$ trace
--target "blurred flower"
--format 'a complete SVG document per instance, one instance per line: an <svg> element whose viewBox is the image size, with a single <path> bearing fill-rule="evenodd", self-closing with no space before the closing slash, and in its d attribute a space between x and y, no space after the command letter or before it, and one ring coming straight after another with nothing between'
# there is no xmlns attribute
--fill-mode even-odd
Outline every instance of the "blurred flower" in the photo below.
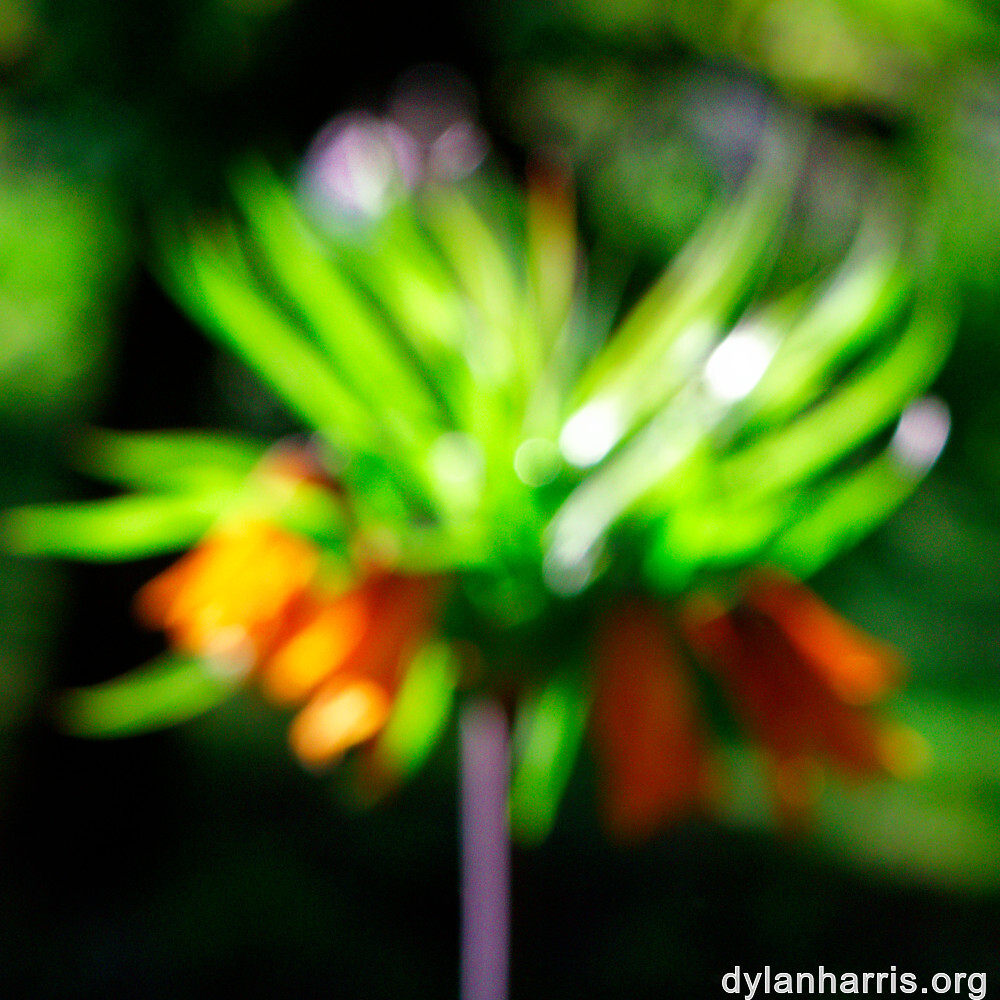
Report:
<svg viewBox="0 0 1000 1000"><path fill-rule="evenodd" d="M151 581L136 596L137 615L146 623L166 631L173 645L186 652L195 653L223 666L227 672L244 672L270 652L278 638L292 605L303 595L315 575L319 560L318 549L304 540L267 523L251 521L229 525L207 536L196 548Z"/></svg>
<svg viewBox="0 0 1000 1000"><path fill-rule="evenodd" d="M407 669L431 629L440 588L439 581L423 577L406 577L388 573L374 573L363 579L355 588L337 596L311 596L312 606L301 621L293 623L285 640L261 668L261 682L265 692L278 700L308 700L292 724L289 736L293 749L303 762L314 766L330 763L346 750L375 736L389 720L394 701Z"/></svg>
<svg viewBox="0 0 1000 1000"><path fill-rule="evenodd" d="M749 575L737 606L688 599L689 590L771 563L806 577L885 518L915 489L944 441L946 414L915 403L947 356L955 323L948 301L920 291L901 242L876 219L847 260L820 285L791 289L767 305L747 307L769 267L794 194L799 142L776 131L738 197L708 220L687 251L618 320L601 346L590 339L608 320L588 298L568 179L538 171L526 198L485 177L467 186L437 183L434 145L470 108L420 89L393 102L394 121L345 119L315 149L304 170L345 213L365 216L363 231L337 225L316 232L293 194L265 165L250 166L233 183L239 214L232 225L193 229L168 248L165 272L177 297L221 344L238 352L312 434L317 449L264 449L218 435L104 436L88 460L91 470L141 492L87 504L38 506L14 512L3 527L21 553L119 559L195 547L140 592L138 611L180 651L151 682L141 673L92 695L77 691L64 714L73 730L94 735L176 722L219 701L207 674L250 675L277 704L299 707L289 738L301 761L323 766L358 744L372 743L355 772L398 778L414 772L447 728L463 660L481 667L468 681L487 693L515 691L511 794L512 825L539 840L550 828L589 722L599 763L606 825L622 839L640 840L706 803L714 778L710 717L699 710L697 660L705 660L767 756L775 802L787 820L803 817L824 765L858 776L905 770L901 741L868 712L896 680L896 657L838 618L798 583L768 570ZM402 130L419 146L414 188L408 178ZM569 624L589 617L597 624L576 642ZM583 649L591 649L592 670L580 670ZM899 449L927 438L909 459Z"/></svg>
<svg viewBox="0 0 1000 1000"><path fill-rule="evenodd" d="M719 679L736 715L744 721L750 737L763 747L776 814L787 828L799 827L807 817L821 784L824 767L830 766L853 778L905 773L915 762L916 736L875 717L868 709L894 689L900 675L899 655L852 626L791 577L772 569L756 569L745 578L739 603L728 609L715 596L694 597L683 606L677 626L689 645L687 651L674 630L667 604L632 596L604 617L596 631L590 728L599 770L602 813L607 831L618 840L633 842L647 839L677 820L710 806L722 791L708 723L697 693L695 661Z"/></svg>
<svg viewBox="0 0 1000 1000"><path fill-rule="evenodd" d="M595 672L591 728L602 774L601 793L604 818L609 832L623 840L642 840L698 806L703 797L709 770L706 744L690 678L683 663L681 653L666 624L664 609L647 599L633 598L608 615L598 632L595 653Z"/></svg>
<svg viewBox="0 0 1000 1000"><path fill-rule="evenodd" d="M823 765L829 765L852 777L865 777L896 770L894 730L871 714L867 707L886 696L899 676L899 656L844 621L804 586L772 570L758 570L747 579L741 601L729 611L713 598L697 598L688 605L684 618L686 636L726 688L736 711L766 753L771 790L778 813L788 823L802 820L818 791Z"/></svg>
<svg viewBox="0 0 1000 1000"><path fill-rule="evenodd" d="M205 538L197 547L146 585L137 596L137 612L146 623L165 630L175 648L201 656L227 673L255 673L263 692L277 704L305 705L292 723L289 740L300 759L311 766L329 763L349 748L376 735L388 720L396 693L408 663L430 626L430 615L439 586L431 579L371 571L346 590L333 590L322 581L319 549L314 544L268 523L251 521L229 525Z"/></svg>

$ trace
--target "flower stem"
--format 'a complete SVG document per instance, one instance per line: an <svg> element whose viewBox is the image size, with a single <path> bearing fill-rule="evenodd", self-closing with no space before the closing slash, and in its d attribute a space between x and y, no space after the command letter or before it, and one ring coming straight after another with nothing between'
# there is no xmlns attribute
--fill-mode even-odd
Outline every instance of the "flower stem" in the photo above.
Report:
<svg viewBox="0 0 1000 1000"><path fill-rule="evenodd" d="M510 855L507 802L508 798L509 740L507 718L497 702L484 700L464 706L460 716L461 796L461 1000L506 1000L509 958Z"/></svg>

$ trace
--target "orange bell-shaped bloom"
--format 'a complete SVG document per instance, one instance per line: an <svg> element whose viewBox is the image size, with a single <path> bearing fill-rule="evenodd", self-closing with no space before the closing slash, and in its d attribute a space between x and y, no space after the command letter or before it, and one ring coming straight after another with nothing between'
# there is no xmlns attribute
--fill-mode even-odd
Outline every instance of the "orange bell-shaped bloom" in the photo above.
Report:
<svg viewBox="0 0 1000 1000"><path fill-rule="evenodd" d="M289 731L289 742L293 750L303 763L310 766L322 766L336 759L348 749L373 737L380 731L388 720L392 705L390 694L383 685L371 679L344 674L335 678L326 684L295 717Z"/></svg>
<svg viewBox="0 0 1000 1000"><path fill-rule="evenodd" d="M384 726L408 664L431 628L441 585L436 579L375 571L363 577L353 588L339 594L326 591L319 573L320 554L316 545L266 522L246 521L218 530L141 589L136 599L137 613L147 624L164 629L175 647L202 656L230 670L255 671L265 695L281 705L305 705L291 725L290 742L303 763L316 766L333 760L347 749L374 736Z"/></svg>
<svg viewBox="0 0 1000 1000"><path fill-rule="evenodd" d="M289 741L304 763L315 765L329 762L349 748L374 736L387 720L397 690L410 660L431 629L440 588L436 579L387 573L371 575L346 594L325 598L313 595L304 614L291 624L280 644L260 668L262 689L274 699L287 704L309 699L292 724Z"/></svg>
<svg viewBox="0 0 1000 1000"><path fill-rule="evenodd" d="M745 603L779 624L787 639L802 655L804 662L845 702L856 705L871 704L885 697L899 682L902 671L901 658L895 650L877 641L837 614L809 589L786 574L770 569L758 571L750 577L745 588Z"/></svg>
<svg viewBox="0 0 1000 1000"><path fill-rule="evenodd" d="M343 594L327 597L311 594L293 611L283 635L273 652L260 667L259 679L263 693L275 703L288 705L300 704L332 673L338 670L356 653L373 631L378 613L378 602L372 593L375 588L370 580Z"/></svg>
<svg viewBox="0 0 1000 1000"><path fill-rule="evenodd" d="M591 727L601 773L601 791L604 819L610 833L622 840L635 841L647 838L663 826L694 809L702 799L708 774L708 762L691 682L661 612L653 603L635 598L607 617L599 631L596 644L596 668Z"/></svg>
<svg viewBox="0 0 1000 1000"><path fill-rule="evenodd" d="M175 647L231 665L249 668L267 653L280 634L290 607L301 598L311 584L320 562L316 546L265 521L244 521L221 528L204 539L198 546L144 586L136 597L136 611L145 624L165 630Z"/></svg>
<svg viewBox="0 0 1000 1000"><path fill-rule="evenodd" d="M885 693L898 668L898 657L846 623L803 586L775 573L760 573L748 582L746 599L730 611L707 599L689 606L686 622L688 638L729 689L735 708L767 753L773 793L779 813L788 821L799 822L811 805L823 765L831 765L852 776L868 776L888 769L887 748L888 728L859 705Z"/></svg>

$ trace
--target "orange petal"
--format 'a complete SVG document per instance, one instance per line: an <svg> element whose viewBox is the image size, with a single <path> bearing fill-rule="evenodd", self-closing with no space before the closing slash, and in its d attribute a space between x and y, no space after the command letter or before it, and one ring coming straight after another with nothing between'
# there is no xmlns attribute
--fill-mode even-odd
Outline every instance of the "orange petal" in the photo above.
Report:
<svg viewBox="0 0 1000 1000"><path fill-rule="evenodd" d="M596 676L591 726L602 774L602 795L606 823L613 834L624 840L641 840L695 807L705 786L706 758L691 685L657 607L636 599L612 615L598 634Z"/></svg>
<svg viewBox="0 0 1000 1000"><path fill-rule="evenodd" d="M433 613L440 593L440 582L435 578L387 574L371 578L367 585L371 609L369 623L365 636L345 660L342 669L346 672L375 679L391 691L395 690L401 678L402 668L408 656L426 635L431 626Z"/></svg>
<svg viewBox="0 0 1000 1000"><path fill-rule="evenodd" d="M372 737L386 724L391 706L390 696L383 686L367 678L357 678L338 675L324 685L294 719L289 730L289 741L293 750L303 763L309 766L321 766L331 762L352 747Z"/></svg>
<svg viewBox="0 0 1000 1000"><path fill-rule="evenodd" d="M137 614L148 624L165 629L176 646L192 652L207 654L219 650L221 638L242 634L258 656L276 636L289 605L301 596L315 576L320 554L313 544L264 522L246 522L209 535L197 547L141 589L136 598Z"/></svg>
<svg viewBox="0 0 1000 1000"><path fill-rule="evenodd" d="M687 633L693 644L721 676L729 690L735 706L779 769L791 763L788 775L805 767L804 762L826 760L856 775L870 774L882 769L881 725L860 708L845 703L822 681L773 619L749 607L738 607L731 612L707 619L687 619Z"/></svg>
<svg viewBox="0 0 1000 1000"><path fill-rule="evenodd" d="M279 704L294 704L303 700L329 675L342 667L359 648L373 627L373 610L370 592L363 587L324 601L313 600L291 630L289 635L263 664L260 675L261 688L266 695Z"/></svg>
<svg viewBox="0 0 1000 1000"><path fill-rule="evenodd" d="M789 576L770 570L756 573L747 587L747 603L774 620L816 673L843 701L855 705L871 704L883 697L897 683L901 670L901 659L894 650L876 641L838 615L806 587Z"/></svg>

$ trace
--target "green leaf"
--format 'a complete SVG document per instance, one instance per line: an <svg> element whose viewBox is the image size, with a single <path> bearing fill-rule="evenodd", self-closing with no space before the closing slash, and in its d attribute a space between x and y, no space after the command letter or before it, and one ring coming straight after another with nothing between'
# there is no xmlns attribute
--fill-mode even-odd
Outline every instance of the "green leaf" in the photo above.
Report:
<svg viewBox="0 0 1000 1000"><path fill-rule="evenodd" d="M809 307L790 326L770 364L744 404L756 421L779 422L788 418L818 397L831 381L831 370L842 367L865 348L900 308L910 289L910 281L895 252L883 251L871 254L860 263L850 259Z"/></svg>
<svg viewBox="0 0 1000 1000"><path fill-rule="evenodd" d="M739 498L706 499L702 505L686 504L666 516L654 540L647 550L643 566L651 579L672 589L687 582L695 571L703 567L742 563L754 560L791 516L792 503L787 495L752 504L741 503Z"/></svg>
<svg viewBox="0 0 1000 1000"><path fill-rule="evenodd" d="M367 233L367 242L343 240L336 245L337 255L354 276L370 293L418 355L439 379L465 351L470 336L467 304L455 278L419 223L409 202L401 201L395 205Z"/></svg>
<svg viewBox="0 0 1000 1000"><path fill-rule="evenodd" d="M527 329L524 324L525 299L508 254L491 227L472 202L455 187L430 191L426 199L426 215L429 225L466 296L476 308L483 358L497 383L507 383L514 378L530 385L541 365L540 345L535 328Z"/></svg>
<svg viewBox="0 0 1000 1000"><path fill-rule="evenodd" d="M740 300L767 269L785 213L791 187L788 171L765 159L736 202L703 227L654 287L640 300L580 380L575 409L564 429L564 448L574 462L572 443L566 449L565 435L573 436L575 424L585 424L599 414L607 425L602 436L606 446L577 461L581 466L594 463L642 420L661 408L667 400L692 378Z"/></svg>
<svg viewBox="0 0 1000 1000"><path fill-rule="evenodd" d="M259 166L240 177L234 187L257 239L257 245L282 289L288 293L298 311L318 337L333 366L360 399L367 403L375 419L391 419L400 426L416 423L424 426L429 434L448 426L448 414L423 377L417 357L406 348L378 311L369 304L335 262L330 253L309 230L291 195L270 172Z"/></svg>
<svg viewBox="0 0 1000 1000"><path fill-rule="evenodd" d="M386 762L395 774L410 775L421 766L447 726L451 713L458 676L457 662L449 646L442 642L433 642L423 647L412 660L396 698L392 713L376 744L375 754Z"/></svg>
<svg viewBox="0 0 1000 1000"><path fill-rule="evenodd" d="M695 570L705 565L731 564L762 559L783 565L798 578L809 577L842 551L859 541L891 515L915 489L939 455L949 432L948 409L938 400L922 398L906 409L889 447L859 467L836 475L811 488L775 493L727 492L703 469L698 488L683 494L673 508L665 511L644 563L650 578L665 586L684 585Z"/></svg>
<svg viewBox="0 0 1000 1000"><path fill-rule="evenodd" d="M203 432L162 432L150 433L116 432L100 429L85 431L74 448L77 467L88 474L119 485L156 490L181 490L226 485L235 486L251 473L265 452L265 445L241 437Z"/></svg>
<svg viewBox="0 0 1000 1000"><path fill-rule="evenodd" d="M460 285L459 280L427 233L409 201L400 201L365 233L365 242L343 240L336 245L337 257L368 292L419 359L458 428L479 440L489 461L504 448L514 430L509 408L500 395L513 360L503 338L498 340Z"/></svg>
<svg viewBox="0 0 1000 1000"><path fill-rule="evenodd" d="M120 677L95 686L68 690L59 695L53 710L58 726L69 735L94 738L110 738L134 735L171 726L201 715L233 695L238 686L214 674L198 659L168 654Z"/></svg>
<svg viewBox="0 0 1000 1000"><path fill-rule="evenodd" d="M533 696L520 701L513 737L514 759L510 798L510 820L513 835L523 843L539 843L551 830L558 808L576 761L585 731L589 708L589 694L578 674L565 673L555 678Z"/></svg>
<svg viewBox="0 0 1000 1000"><path fill-rule="evenodd" d="M345 388L321 353L311 345L298 326L252 284L245 260L232 237L222 238L216 246L205 234L192 235L186 247L175 245L168 257L169 278L175 293L204 327L255 369L306 424L319 430L334 442L353 450L375 446L377 428L356 398Z"/></svg>
<svg viewBox="0 0 1000 1000"><path fill-rule="evenodd" d="M615 523L652 491L683 475L697 461L708 430L708 413L694 386L675 400L619 450L588 475L569 495L557 511L546 532L545 576L550 586L558 593L571 594L589 584L595 558L606 535Z"/></svg>
<svg viewBox="0 0 1000 1000"><path fill-rule="evenodd" d="M197 541L222 513L230 509L238 495L232 491L214 490L207 492L161 495L135 495L90 502L41 504L9 510L0 522L6 547L19 555L101 561L129 560L183 549Z"/></svg>
<svg viewBox="0 0 1000 1000"><path fill-rule="evenodd" d="M721 462L720 477L728 490L759 496L788 489L819 473L875 434L894 418L906 404L932 381L949 351L954 336L955 320L940 309L926 308L916 314L905 332L859 373L832 391L824 400L785 427L768 433Z"/></svg>
<svg viewBox="0 0 1000 1000"><path fill-rule="evenodd" d="M921 479L905 470L891 455L882 454L856 471L805 495L800 506L807 512L782 533L770 550L768 560L783 566L799 578L806 578L819 570L838 554L854 545L887 519L911 494Z"/></svg>

